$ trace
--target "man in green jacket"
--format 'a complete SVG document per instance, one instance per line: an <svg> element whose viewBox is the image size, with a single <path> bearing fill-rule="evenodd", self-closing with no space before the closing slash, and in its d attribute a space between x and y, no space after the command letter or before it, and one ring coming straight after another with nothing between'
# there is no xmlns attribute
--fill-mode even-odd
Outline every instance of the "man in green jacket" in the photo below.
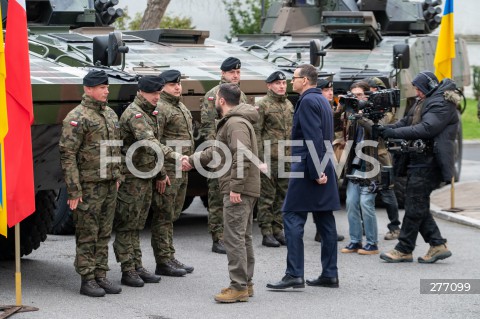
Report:
<svg viewBox="0 0 480 319"><path fill-rule="evenodd" d="M252 279L254 271L254 256L252 238L253 208L260 194L260 172L258 167L259 163L255 163L258 155L257 142L253 125L258 119L258 113L253 106L246 104L240 104L241 91L236 84L221 84L217 93L215 102L217 111L222 115L222 119L217 123L216 147L211 147L190 157L189 165L199 168L207 165L214 157L214 152L218 152L222 160L218 168L220 191L223 195L224 235L225 248L227 253L230 281L230 285L215 296L215 301L229 303L248 300L249 296L253 296L253 286ZM231 164L227 159L231 154Z"/></svg>

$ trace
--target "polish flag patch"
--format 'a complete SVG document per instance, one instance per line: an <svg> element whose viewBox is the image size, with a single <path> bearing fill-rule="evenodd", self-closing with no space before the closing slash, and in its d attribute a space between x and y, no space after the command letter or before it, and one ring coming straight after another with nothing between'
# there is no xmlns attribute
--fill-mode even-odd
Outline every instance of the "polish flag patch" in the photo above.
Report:
<svg viewBox="0 0 480 319"><path fill-rule="evenodd" d="M157 109L156 111L155 109L152 113L152 115L156 116L158 113Z"/></svg>
<svg viewBox="0 0 480 319"><path fill-rule="evenodd" d="M214 97L208 97L208 101L213 101L214 99Z"/></svg>
<svg viewBox="0 0 480 319"><path fill-rule="evenodd" d="M137 113L135 116L136 119L137 117L137 119L142 117L142 114L141 113Z"/></svg>
<svg viewBox="0 0 480 319"><path fill-rule="evenodd" d="M78 122L76 121L70 121L70 125L76 127L78 126Z"/></svg>

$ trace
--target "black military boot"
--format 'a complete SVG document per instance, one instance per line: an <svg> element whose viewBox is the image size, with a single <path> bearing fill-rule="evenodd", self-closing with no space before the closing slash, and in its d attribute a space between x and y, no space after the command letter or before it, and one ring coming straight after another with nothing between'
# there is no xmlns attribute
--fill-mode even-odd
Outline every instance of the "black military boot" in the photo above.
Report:
<svg viewBox="0 0 480 319"><path fill-rule="evenodd" d="M286 245L286 239L283 231L280 232L275 234L274 233L274 238L282 245Z"/></svg>
<svg viewBox="0 0 480 319"><path fill-rule="evenodd" d="M262 245L269 247L280 247L281 245L275 238L273 235L269 234L270 235L265 235L263 236Z"/></svg>
<svg viewBox="0 0 480 319"><path fill-rule="evenodd" d="M218 253L221 254L226 254L226 252L223 240L216 240L218 241L214 241L212 245L212 252Z"/></svg>
<svg viewBox="0 0 480 319"><path fill-rule="evenodd" d="M86 295L92 297L101 297L105 296L106 293L104 289L100 287L94 279L89 279L91 280L82 280L81 285L80 294Z"/></svg>
<svg viewBox="0 0 480 319"><path fill-rule="evenodd" d="M156 283L160 282L161 278L161 277L150 272L146 269L144 267L140 267L136 269L136 272L145 283Z"/></svg>
<svg viewBox="0 0 480 319"><path fill-rule="evenodd" d="M177 265L177 268L183 269L187 271L187 273L192 273L195 267L186 265L179 261L175 258L174 259L173 257L172 262Z"/></svg>
<svg viewBox="0 0 480 319"><path fill-rule="evenodd" d="M118 285L111 282L105 277L97 277L95 280L100 287L104 289L104 291L108 294L119 294L122 290L122 288Z"/></svg>
<svg viewBox="0 0 480 319"><path fill-rule="evenodd" d="M161 275L178 277L183 276L187 274L187 270L180 268L170 260L167 261L162 263L157 264L155 272L156 275Z"/></svg>
<svg viewBox="0 0 480 319"><path fill-rule="evenodd" d="M127 286L134 287L142 287L144 286L144 282L137 272L134 270L128 270L130 271L126 271L122 272L122 274L121 283Z"/></svg>

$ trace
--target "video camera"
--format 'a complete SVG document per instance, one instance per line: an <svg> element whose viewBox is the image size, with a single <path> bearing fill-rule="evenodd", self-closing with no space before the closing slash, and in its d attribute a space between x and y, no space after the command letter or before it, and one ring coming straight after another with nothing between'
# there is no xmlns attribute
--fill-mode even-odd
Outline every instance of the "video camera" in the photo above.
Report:
<svg viewBox="0 0 480 319"><path fill-rule="evenodd" d="M368 96L368 100L360 100L350 93L340 98L340 103L345 106L346 111L351 113L358 114L362 111L361 115L373 120L379 120L386 114L384 113L391 111L395 107L399 107L400 103L400 89L385 89L375 92L371 92Z"/></svg>
<svg viewBox="0 0 480 319"><path fill-rule="evenodd" d="M361 173L347 174L345 177L351 181L352 183L357 184L363 187L368 187L368 193L376 193L383 190L391 189L394 183L393 178L393 166L382 166L379 180L373 180L365 178Z"/></svg>

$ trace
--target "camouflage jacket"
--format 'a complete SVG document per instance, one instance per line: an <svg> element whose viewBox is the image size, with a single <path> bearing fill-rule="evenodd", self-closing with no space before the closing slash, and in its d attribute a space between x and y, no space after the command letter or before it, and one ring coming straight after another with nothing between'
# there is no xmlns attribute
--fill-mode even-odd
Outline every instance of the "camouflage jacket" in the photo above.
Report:
<svg viewBox="0 0 480 319"><path fill-rule="evenodd" d="M125 157L131 145L139 141L147 141L156 145L162 152L166 161L174 162L177 158L179 159L181 155L175 152L171 148L160 143L158 138L159 128L157 117L159 112L155 109L157 105L153 105L138 93L134 100L126 109L123 113L120 119L120 135L124 143L122 149L122 173L128 178L133 177L126 164ZM151 147L145 147L141 146L133 154L131 159L132 163L136 169L142 172L148 172L154 169L158 160L156 151ZM162 169L158 178L165 179L166 173L164 169Z"/></svg>
<svg viewBox="0 0 480 319"><path fill-rule="evenodd" d="M207 140L215 140L216 131L215 124L215 120L218 120L218 117L215 106L215 97L218 91L221 84L228 83L223 78L220 83L216 86L206 93L201 106L201 118L200 135ZM247 103L247 99L246 95L242 92L241 94L240 103Z"/></svg>
<svg viewBox="0 0 480 319"><path fill-rule="evenodd" d="M292 128L294 108L291 102L287 98L285 94L281 96L268 89L267 95L258 100L255 104L259 114L259 119L255 126L255 130L258 144L258 153L260 160L264 161L264 141L271 141L271 160L278 160L278 140L290 140ZM285 155L289 155L289 150L285 149Z"/></svg>
<svg viewBox="0 0 480 319"><path fill-rule="evenodd" d="M180 153L177 149L177 152L183 155L192 155L194 148L193 127L192 116L190 112L184 104L180 101L180 97L176 97L165 92L162 92L156 110L159 112L157 117L159 125L158 137L161 144L168 145L167 141L173 141L178 140L190 142L190 146L183 146ZM171 169L175 169L175 165L169 162L165 162L165 166L167 170Z"/></svg>
<svg viewBox="0 0 480 319"><path fill-rule="evenodd" d="M102 141L109 140L111 141L120 140L118 118L114 111L106 105L107 103L97 101L84 94L80 105L79 105L69 112L63 122L63 127L59 145L61 156L61 161L68 193L70 199L82 197L82 188L81 184L84 182L95 182L111 180L120 180L123 178L120 171L120 163L116 163L108 162L105 167L106 176L101 176L101 159L100 157ZM120 147L105 146L106 156L120 158Z"/></svg>

